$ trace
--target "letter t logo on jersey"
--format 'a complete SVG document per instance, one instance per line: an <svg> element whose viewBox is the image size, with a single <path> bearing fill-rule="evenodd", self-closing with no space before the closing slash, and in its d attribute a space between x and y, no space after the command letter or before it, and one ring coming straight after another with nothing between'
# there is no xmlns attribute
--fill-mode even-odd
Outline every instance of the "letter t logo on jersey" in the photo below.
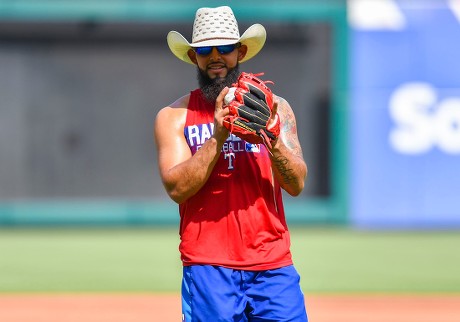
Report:
<svg viewBox="0 0 460 322"><path fill-rule="evenodd" d="M224 159L228 159L229 160L229 164L228 168L229 170L233 170L234 169L233 162L234 158L235 160L235 153L231 152L227 153L224 154Z"/></svg>

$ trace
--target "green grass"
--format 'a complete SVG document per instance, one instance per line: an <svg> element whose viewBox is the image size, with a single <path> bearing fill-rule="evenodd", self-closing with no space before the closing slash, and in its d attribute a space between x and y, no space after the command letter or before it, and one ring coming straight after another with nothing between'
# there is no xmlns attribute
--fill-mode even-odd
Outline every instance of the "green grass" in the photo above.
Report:
<svg viewBox="0 0 460 322"><path fill-rule="evenodd" d="M180 292L181 264L179 258L177 228L154 228L122 229L118 228L70 229L0 229L0 292ZM366 232L347 229L307 228L292 228L292 248L295 264L302 278L301 283L305 293L375 292L402 293L460 293L460 254L458 250L460 243L460 234L456 232Z"/></svg>
<svg viewBox="0 0 460 322"><path fill-rule="evenodd" d="M429 231L409 232L373 231L369 232L346 230L303 230L293 229L292 234L292 247L295 263L302 277L302 287L307 292L344 292L433 293L460 293L460 232L437 232Z"/></svg>
<svg viewBox="0 0 460 322"><path fill-rule="evenodd" d="M84 230L72 229L55 229L39 230L20 229L18 230L0 230L0 292L121 292L178 291L181 274L181 265L178 255L177 245L179 239L176 230L142 229L88 229Z"/></svg>

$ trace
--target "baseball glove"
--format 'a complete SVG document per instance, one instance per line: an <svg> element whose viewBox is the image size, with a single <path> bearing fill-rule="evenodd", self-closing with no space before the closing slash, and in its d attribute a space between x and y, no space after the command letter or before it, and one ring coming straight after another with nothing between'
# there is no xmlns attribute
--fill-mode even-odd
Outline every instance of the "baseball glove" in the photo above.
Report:
<svg viewBox="0 0 460 322"><path fill-rule="evenodd" d="M264 143L267 147L272 148L272 142L279 136L280 130L280 120L277 113L273 118L274 120L268 128L268 124L273 115L273 93L265 84L274 82L268 81L263 81L257 77L264 73L256 74L242 72L236 83L230 89L228 96L234 91L234 98L230 101L226 95L225 103L229 109L229 115L225 117L223 124L231 133L250 143L256 144L260 143Z"/></svg>

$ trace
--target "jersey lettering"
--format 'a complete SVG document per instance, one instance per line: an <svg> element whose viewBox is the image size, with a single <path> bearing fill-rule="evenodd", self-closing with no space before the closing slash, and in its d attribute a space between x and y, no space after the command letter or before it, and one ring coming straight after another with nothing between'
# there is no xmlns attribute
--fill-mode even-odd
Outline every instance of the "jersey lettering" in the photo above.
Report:
<svg viewBox="0 0 460 322"><path fill-rule="evenodd" d="M214 131L214 123L208 123L202 124L192 125L185 127L184 132L185 137L192 152L192 154L196 153L207 140L210 139ZM233 160L235 157L235 153L260 153L260 144L252 144L245 141L231 133L222 147L222 153L227 154L232 154L232 157L225 157L225 159L229 158L229 162L233 164ZM229 164L229 169L232 168L233 170L233 166Z"/></svg>
<svg viewBox="0 0 460 322"><path fill-rule="evenodd" d="M188 144L191 148L204 144L205 141L210 138L213 132L213 128L214 124L213 123L209 123L207 124L203 124L193 125L187 126L184 130L185 137L187 138Z"/></svg>
<svg viewBox="0 0 460 322"><path fill-rule="evenodd" d="M229 161L228 169L231 170L235 169L234 168L233 164L233 160L235 157L235 153L231 152L229 153L225 153L224 155L224 159L228 159Z"/></svg>

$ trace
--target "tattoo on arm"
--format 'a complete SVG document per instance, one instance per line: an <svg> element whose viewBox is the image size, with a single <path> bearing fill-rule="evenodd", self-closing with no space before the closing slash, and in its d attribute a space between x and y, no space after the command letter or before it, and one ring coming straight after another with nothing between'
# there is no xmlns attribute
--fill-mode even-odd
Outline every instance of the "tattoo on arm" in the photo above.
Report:
<svg viewBox="0 0 460 322"><path fill-rule="evenodd" d="M287 107L284 99L280 99L280 105L284 105L280 112L284 114L282 116L283 120L283 126L282 130L283 134L283 141L288 148L290 149L293 154L303 159L299 139L298 140L297 128L295 118L290 108Z"/></svg>
<svg viewBox="0 0 460 322"><path fill-rule="evenodd" d="M289 160L285 157L281 155L276 157L273 159L275 165L283 179L284 183L288 184L296 181L296 178L293 172L293 169L289 167Z"/></svg>
<svg viewBox="0 0 460 322"><path fill-rule="evenodd" d="M282 140L284 144L290 151L291 156L280 154L273 155L273 163L281 176L284 183L289 184L293 183L296 184L299 179L296 170L296 157L303 160L302 152L299 140L298 140L296 123L294 115L289 105L283 98L279 98L278 112L283 121L281 130Z"/></svg>

